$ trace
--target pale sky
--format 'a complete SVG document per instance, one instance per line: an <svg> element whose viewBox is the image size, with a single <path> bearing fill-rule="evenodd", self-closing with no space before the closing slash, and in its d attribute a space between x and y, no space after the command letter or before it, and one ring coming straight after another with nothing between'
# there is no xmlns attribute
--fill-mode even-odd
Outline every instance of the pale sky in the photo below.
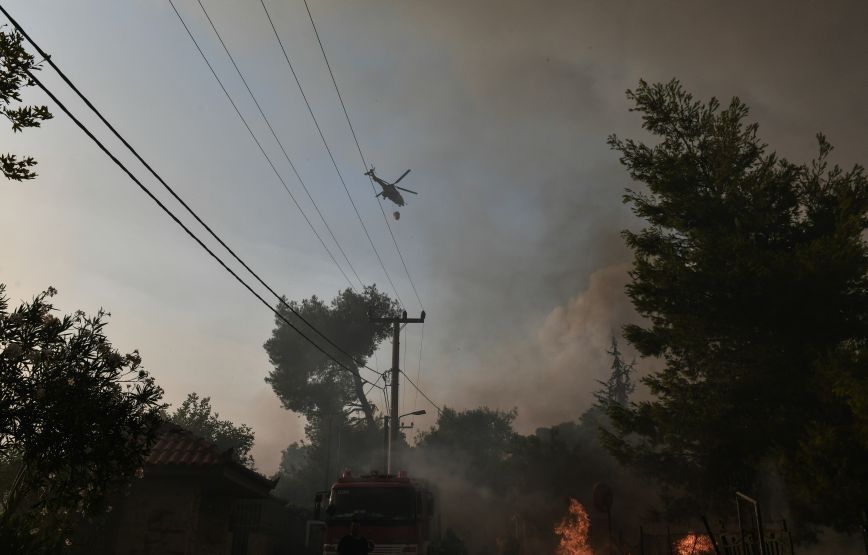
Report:
<svg viewBox="0 0 868 555"><path fill-rule="evenodd" d="M617 234L634 223L620 196L631 183L604 141L610 133L641 137L639 116L629 113L624 91L639 81L678 78L697 96L740 97L751 106L762 136L781 154L801 162L814 153L814 133L826 132L841 164L865 163L868 140L868 5L863 1L730 1L308 0L366 156L386 178L413 169L402 185L417 190L392 226L428 314L422 357L421 387L437 402L461 409L479 406L518 407L521 431L576 418L592 402L589 393L608 372L607 346L612 332L634 317L622 292L630 257ZM1 151L35 155L40 176L30 183L2 183L0 273L14 304L53 284L60 292L56 303L63 311L108 309L113 315L106 332L121 351L138 348L172 404L193 391L209 396L222 416L254 427L257 439L254 454L260 471L274 471L282 448L302 436L302 420L283 409L263 379L270 368L262 346L274 324L269 312L231 279L140 192L55 106L55 118L42 128L15 135L4 129ZM223 95L166 0L9 0L3 4L183 198L278 291L295 300L316 294L329 299L347 285L286 194ZM392 293L307 113L258 0L202 0L361 279ZM266 1L363 218L410 313L420 309L393 246L345 122L301 0ZM256 133L325 240L330 241L194 0L175 2ZM47 68L41 78L103 137L108 136ZM421 326L409 326L405 371L417 375ZM406 389L404 409L432 408ZM49 102L34 90L27 100ZM379 355L379 368L387 367L386 351ZM434 422L428 417L415 420L423 428Z"/></svg>

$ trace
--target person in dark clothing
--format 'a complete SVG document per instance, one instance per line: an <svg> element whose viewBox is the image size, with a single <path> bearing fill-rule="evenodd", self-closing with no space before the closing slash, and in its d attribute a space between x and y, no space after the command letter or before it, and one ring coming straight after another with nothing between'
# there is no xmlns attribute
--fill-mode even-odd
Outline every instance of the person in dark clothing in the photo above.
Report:
<svg viewBox="0 0 868 555"><path fill-rule="evenodd" d="M374 550L374 543L361 536L360 527L358 520L353 520L351 524L350 534L348 534L341 539L338 546L338 555L366 555Z"/></svg>

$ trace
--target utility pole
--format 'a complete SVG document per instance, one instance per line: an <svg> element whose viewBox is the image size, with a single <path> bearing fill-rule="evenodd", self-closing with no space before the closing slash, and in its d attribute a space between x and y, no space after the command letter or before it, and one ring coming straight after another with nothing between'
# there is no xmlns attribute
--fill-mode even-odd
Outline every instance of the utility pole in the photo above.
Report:
<svg viewBox="0 0 868 555"><path fill-rule="evenodd" d="M424 323L426 315L424 309L419 318L408 318L407 312L403 311L400 317L392 317L370 318L371 323L392 323L393 339L393 350L391 375L391 401L390 420L388 428L389 432L389 438L387 454L387 474L391 474L392 458L392 452L398 440L400 430L399 411L400 335L402 324L415 323Z"/></svg>

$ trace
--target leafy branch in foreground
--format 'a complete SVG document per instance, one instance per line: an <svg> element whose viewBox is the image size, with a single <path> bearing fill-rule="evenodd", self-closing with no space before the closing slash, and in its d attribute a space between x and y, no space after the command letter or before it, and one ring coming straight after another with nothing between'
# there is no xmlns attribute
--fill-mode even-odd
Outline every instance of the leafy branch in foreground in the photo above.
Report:
<svg viewBox="0 0 868 555"><path fill-rule="evenodd" d="M19 105L22 101L21 90L35 84L27 73L40 70L40 64L22 46L23 37L16 31L7 31L3 25L0 29L0 112L11 124L13 132L20 132L27 128L39 128L42 122L53 117L45 105ZM35 159L29 156L20 158L14 154L0 154L0 168L8 179L17 181L28 180L37 176L31 169L36 165Z"/></svg>
<svg viewBox="0 0 868 555"><path fill-rule="evenodd" d="M71 533L82 519L94 517L111 509L105 502L110 493L140 474L160 423L162 390L142 367L139 353L120 354L103 333L108 314L101 310L92 318L80 312L58 318L49 298L57 293L52 288L10 312L2 284L0 289L0 463L13 470L14 479L3 487L3 503L0 512L0 552L10 546L26 545L29 552L70 542Z"/></svg>

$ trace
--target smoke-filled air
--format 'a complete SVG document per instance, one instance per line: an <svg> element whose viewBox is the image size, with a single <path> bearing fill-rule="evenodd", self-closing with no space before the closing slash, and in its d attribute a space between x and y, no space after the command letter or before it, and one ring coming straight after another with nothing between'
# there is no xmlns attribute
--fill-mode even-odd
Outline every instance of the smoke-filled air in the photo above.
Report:
<svg viewBox="0 0 868 555"><path fill-rule="evenodd" d="M0 354L0 553L43 555L772 555L868 554L868 179L864 167L868 141L868 4L856 0L747 2L446 0L424 1L196 0L46 2L7 0L0 8Z"/></svg>

